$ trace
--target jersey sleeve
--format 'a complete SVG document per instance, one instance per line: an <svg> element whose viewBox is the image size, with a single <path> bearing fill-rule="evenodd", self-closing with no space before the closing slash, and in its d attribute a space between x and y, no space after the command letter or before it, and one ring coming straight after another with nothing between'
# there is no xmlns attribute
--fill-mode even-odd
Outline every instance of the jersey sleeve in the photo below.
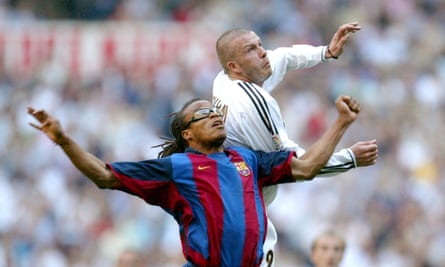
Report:
<svg viewBox="0 0 445 267"><path fill-rule="evenodd" d="M108 163L107 166L121 182L121 186L115 189L120 190L139 197L143 199L149 204L156 205L163 207L167 207L170 194L173 192L172 187L173 186L172 179L171 162L169 158L163 158L165 159L153 160L149 160L137 162L118 162Z"/></svg>
<svg viewBox="0 0 445 267"><path fill-rule="evenodd" d="M318 177L328 177L340 174L356 167L355 157L353 153L350 148L345 148L333 154L329 159L326 165L322 168L317 176Z"/></svg>
<svg viewBox="0 0 445 267"><path fill-rule="evenodd" d="M258 176L259 184L262 186L284 183L288 183L296 181L292 178L291 166L291 160L297 154L293 151L271 152L255 151L256 157L257 158Z"/></svg>
<svg viewBox="0 0 445 267"><path fill-rule="evenodd" d="M352 169L356 167L356 162L354 154L350 148L344 148L337 152L332 154L326 164L319 172L316 177L329 177L334 176ZM306 152L303 148L299 147L291 147L287 149L292 149L296 151L298 157L300 157Z"/></svg>
<svg viewBox="0 0 445 267"><path fill-rule="evenodd" d="M312 68L325 60L324 57L326 46L314 46L303 44L297 44L290 47L281 47L274 50L268 50L268 57L273 71L271 76L264 82L263 87L266 91L270 92L277 87L277 86L283 79L286 73L290 70Z"/></svg>

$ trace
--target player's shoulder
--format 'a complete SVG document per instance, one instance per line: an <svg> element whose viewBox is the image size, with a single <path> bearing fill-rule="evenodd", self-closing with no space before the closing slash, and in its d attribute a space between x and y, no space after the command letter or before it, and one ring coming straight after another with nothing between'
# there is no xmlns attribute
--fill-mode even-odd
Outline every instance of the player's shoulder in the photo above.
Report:
<svg viewBox="0 0 445 267"><path fill-rule="evenodd" d="M222 71L218 73L213 82L213 93L217 93L221 94L228 93L232 90L233 86L236 86L236 82L230 79L228 75Z"/></svg>
<svg viewBox="0 0 445 267"><path fill-rule="evenodd" d="M218 76L214 81L212 92L213 98L225 104L226 105L231 105L229 106L236 105L241 102L242 102L242 99L238 91L239 90L236 81L231 80L226 74L222 73L222 77L218 78Z"/></svg>
<svg viewBox="0 0 445 267"><path fill-rule="evenodd" d="M229 80L228 76L224 71L220 71L215 77L213 81L213 89L214 91L217 86L218 88L220 84L224 83L228 80Z"/></svg>
<svg viewBox="0 0 445 267"><path fill-rule="evenodd" d="M249 158L255 155L256 153L257 152L247 147L242 146L238 146L234 145L236 146L230 146L226 148L226 150L231 151L237 152L241 157L245 158Z"/></svg>
<svg viewBox="0 0 445 267"><path fill-rule="evenodd" d="M252 151L252 150L246 147L238 145L230 145L225 148L225 150L231 151L235 151L239 153L251 153Z"/></svg>

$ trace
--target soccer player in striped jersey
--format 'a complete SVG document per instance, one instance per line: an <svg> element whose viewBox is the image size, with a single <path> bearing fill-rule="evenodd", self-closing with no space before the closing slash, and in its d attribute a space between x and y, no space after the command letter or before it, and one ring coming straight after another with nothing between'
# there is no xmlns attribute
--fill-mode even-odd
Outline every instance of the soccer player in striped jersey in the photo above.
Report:
<svg viewBox="0 0 445 267"><path fill-rule="evenodd" d="M312 179L325 164L348 127L356 118L360 110L360 105L350 97L342 96L337 99L336 106L338 113L337 119L321 138L301 157L296 157L295 152L288 151L274 152L253 151L243 147L223 148L226 133L222 112L212 106L212 102L196 99L188 102L173 116L170 127L173 138L164 143L158 159L152 159L136 162L122 162L106 163L83 149L70 137L64 132L59 122L44 110L37 111L30 107L27 112L39 122L30 125L41 131L64 151L75 167L100 188L120 190L139 197L149 204L161 207L177 221L184 255L188 262L183 266L218 267L255 267L261 264L267 224L266 212L261 188L268 185L293 182L300 180Z"/></svg>
<svg viewBox="0 0 445 267"><path fill-rule="evenodd" d="M261 39L252 31L244 29L233 29L222 34L217 40L216 49L219 61L223 69L216 77L213 84L213 104L224 112L227 134L224 146L242 146L257 150L269 151L277 151L288 150L295 151L300 157L306 151L296 143L288 138L278 103L270 93L282 80L287 72L291 70L309 68L326 61L337 59L341 54L350 34L360 30L359 23L349 23L340 26L327 46L294 45L290 47L281 47L274 50L264 50ZM332 176L349 170L355 167L374 165L377 158L377 148L376 139L354 143L351 147L335 152L321 171L318 176ZM269 220L267 238L264 249L267 256L263 266L274 266L274 247L277 241L277 234L273 225ZM266 203L269 204L276 198L277 186L263 188Z"/></svg>

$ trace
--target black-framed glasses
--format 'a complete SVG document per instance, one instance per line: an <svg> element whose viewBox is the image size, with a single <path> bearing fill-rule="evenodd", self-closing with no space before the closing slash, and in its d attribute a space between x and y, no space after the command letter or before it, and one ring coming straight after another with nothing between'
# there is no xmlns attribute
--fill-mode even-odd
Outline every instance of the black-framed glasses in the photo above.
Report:
<svg viewBox="0 0 445 267"><path fill-rule="evenodd" d="M219 109L214 107L212 108L202 108L195 111L192 117L187 123L184 129L186 129L190 127L191 123L196 122L200 120L208 118L212 112L221 117L223 116L223 112Z"/></svg>

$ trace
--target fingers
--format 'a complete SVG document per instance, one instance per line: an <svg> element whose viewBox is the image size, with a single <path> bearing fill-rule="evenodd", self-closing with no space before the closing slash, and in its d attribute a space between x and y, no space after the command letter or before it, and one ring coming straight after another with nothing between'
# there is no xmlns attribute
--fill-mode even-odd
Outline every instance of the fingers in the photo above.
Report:
<svg viewBox="0 0 445 267"><path fill-rule="evenodd" d="M371 140L358 142L352 147L351 148L353 151L356 158L357 164L357 166L366 166L373 165L377 162L378 156L378 148L377 143L375 139Z"/></svg>
<svg viewBox="0 0 445 267"><path fill-rule="evenodd" d="M372 151L374 152L369 152L367 157L363 158L362 159L358 161L358 166L366 166L373 165L377 162L378 156L378 155L377 151Z"/></svg>
<svg viewBox="0 0 445 267"><path fill-rule="evenodd" d="M29 114L35 118L39 123L40 121L40 125L30 122L29 125L38 130L42 131L47 127L49 127L50 123L48 114L43 110L39 110L37 111L33 108L32 107L28 107L27 110L28 114Z"/></svg>
<svg viewBox="0 0 445 267"><path fill-rule="evenodd" d="M364 141L360 141L356 143L352 146L350 148L357 157L359 157L364 153L371 151L376 151L378 148L377 143L375 139L371 139L373 140Z"/></svg>
<svg viewBox="0 0 445 267"><path fill-rule="evenodd" d="M376 139L373 139L371 140L358 142L361 143L362 143L366 145L376 145L377 143Z"/></svg>
<svg viewBox="0 0 445 267"><path fill-rule="evenodd" d="M356 20L355 22L351 22L344 24L344 25L356 27L360 27L358 22Z"/></svg>
<svg viewBox="0 0 445 267"><path fill-rule="evenodd" d="M350 33L354 33L360 30L361 28L357 22L355 22L351 23L345 24L340 27L339 28L336 35L337 35L337 44L341 47L343 47L349 38L350 34Z"/></svg>
<svg viewBox="0 0 445 267"><path fill-rule="evenodd" d="M357 157L356 159L357 163L357 166L366 166L373 165L377 162L378 156L378 151L376 150L368 152L362 154L361 157Z"/></svg>
<svg viewBox="0 0 445 267"><path fill-rule="evenodd" d="M342 30L344 34L353 33L357 32L357 31L361 30L361 26L357 23L359 22L351 22L353 23L348 23L341 26L341 30Z"/></svg>
<svg viewBox="0 0 445 267"><path fill-rule="evenodd" d="M30 122L29 125L39 130L44 130L46 128L50 127L51 123L50 121L46 121L40 125L38 125L34 123Z"/></svg>
<svg viewBox="0 0 445 267"><path fill-rule="evenodd" d="M47 120L48 119L48 115L44 110L40 110L36 111L34 108L30 107L28 107L28 114L32 115L35 118L40 122L43 122Z"/></svg>
<svg viewBox="0 0 445 267"><path fill-rule="evenodd" d="M361 105L356 100L351 97L348 96L343 98L343 101L347 104L351 111L358 113L361 111Z"/></svg>
<svg viewBox="0 0 445 267"><path fill-rule="evenodd" d="M355 103L349 106L351 110L352 111L356 113L360 113L361 111L361 105L357 103Z"/></svg>
<svg viewBox="0 0 445 267"><path fill-rule="evenodd" d="M369 159L358 162L357 161L357 166L360 167L362 167L374 165L377 163L377 156L374 158L369 158Z"/></svg>
<svg viewBox="0 0 445 267"><path fill-rule="evenodd" d="M41 130L41 126L39 126L35 124L30 122L29 125L38 130Z"/></svg>

